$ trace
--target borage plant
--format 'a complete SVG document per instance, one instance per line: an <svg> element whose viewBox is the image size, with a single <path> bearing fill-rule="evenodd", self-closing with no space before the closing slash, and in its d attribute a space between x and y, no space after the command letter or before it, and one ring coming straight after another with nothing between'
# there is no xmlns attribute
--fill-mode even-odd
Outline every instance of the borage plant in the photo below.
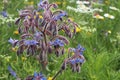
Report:
<svg viewBox="0 0 120 80"><path fill-rule="evenodd" d="M23 52L27 53L27 56L33 55L37 55L37 58L41 64L43 68L45 68L48 62L48 54L51 53L55 53L55 54L57 57L63 54L64 54L64 46L68 44L70 44L69 43L68 39L64 36L63 36L59 34L64 32L67 37L72 38L73 36L76 32L76 28L78 25L74 22L69 19L68 20L68 15L65 11L59 10L55 10L57 7L57 5L53 3L54 4L51 4L46 0L43 1L41 0L40 1L38 4L38 9L28 9L20 10L19 13L19 17L16 21L15 24L19 26L18 30L21 35L21 39L19 40L17 40L10 38L9 42L14 46L12 47L18 47L17 54L17 55L21 55ZM77 71L79 72L80 65L84 62L84 57L81 53L83 52L83 50L81 46L76 47L78 48L70 48L69 50L75 53L71 58L69 54L69 58L64 61L61 69L55 76L53 79L54 80L55 78L58 74L60 72L67 67L64 67L68 64L70 64L73 71ZM53 12L51 8L54 8L54 10Z"/></svg>

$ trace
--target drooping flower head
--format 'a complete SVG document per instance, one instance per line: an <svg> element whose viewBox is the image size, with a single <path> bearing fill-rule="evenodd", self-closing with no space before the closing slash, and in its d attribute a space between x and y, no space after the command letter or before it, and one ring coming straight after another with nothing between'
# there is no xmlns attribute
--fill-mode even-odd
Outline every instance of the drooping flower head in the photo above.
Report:
<svg viewBox="0 0 120 80"><path fill-rule="evenodd" d="M17 44L18 40L16 40L11 38L7 41L12 44L13 47Z"/></svg>
<svg viewBox="0 0 120 80"><path fill-rule="evenodd" d="M69 50L70 52L74 52L74 55L68 57L68 59L65 59L62 65L61 69L64 69L62 70L66 69L66 65L70 65L73 72L77 72L75 71L80 72L81 65L85 62L85 59L83 55L83 51L86 50L80 45L78 45L77 48L70 48Z"/></svg>
<svg viewBox="0 0 120 80"><path fill-rule="evenodd" d="M61 12L63 13L60 13L54 17L54 20L58 20L65 16L67 16L67 13L65 12Z"/></svg>
<svg viewBox="0 0 120 80"><path fill-rule="evenodd" d="M7 41L12 44L13 44L17 42L19 40L16 40L11 38Z"/></svg>
<svg viewBox="0 0 120 80"><path fill-rule="evenodd" d="M86 48L84 48L79 44L77 47L77 49L76 47L74 52L77 53L81 54L82 55L85 49Z"/></svg>
<svg viewBox="0 0 120 80"><path fill-rule="evenodd" d="M37 45L39 43L35 40L26 40L25 39L24 44L28 46L33 45Z"/></svg>
<svg viewBox="0 0 120 80"><path fill-rule="evenodd" d="M61 40L57 38L58 39L53 40L55 41L50 42L50 46L53 46L55 51L55 53L57 57L62 54L64 54L64 48L65 42L64 44L63 40Z"/></svg>
<svg viewBox="0 0 120 80"><path fill-rule="evenodd" d="M49 43L54 46L59 46L60 47L64 46L64 42L62 40L58 39L54 40L53 42Z"/></svg>
<svg viewBox="0 0 120 80"><path fill-rule="evenodd" d="M68 61L72 64L83 63L84 61L84 59L76 58L74 59L72 59Z"/></svg>

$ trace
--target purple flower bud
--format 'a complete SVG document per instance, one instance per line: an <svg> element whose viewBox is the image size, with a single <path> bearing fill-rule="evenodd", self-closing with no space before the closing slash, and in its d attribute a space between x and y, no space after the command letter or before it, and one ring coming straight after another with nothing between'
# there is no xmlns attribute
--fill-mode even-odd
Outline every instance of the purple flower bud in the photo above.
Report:
<svg viewBox="0 0 120 80"><path fill-rule="evenodd" d="M20 23L20 19L22 18L18 18L15 22L16 26L17 25Z"/></svg>
<svg viewBox="0 0 120 80"><path fill-rule="evenodd" d="M52 53L53 50L51 46L49 47L48 48L48 53Z"/></svg>
<svg viewBox="0 0 120 80"><path fill-rule="evenodd" d="M61 52L62 54L63 55L65 51L64 52L64 47Z"/></svg>
<svg viewBox="0 0 120 80"><path fill-rule="evenodd" d="M54 8L58 8L57 4L53 4L53 6Z"/></svg>
<svg viewBox="0 0 120 80"><path fill-rule="evenodd" d="M58 49L57 51L55 51L56 56L59 57L60 53Z"/></svg>
<svg viewBox="0 0 120 80"><path fill-rule="evenodd" d="M19 47L17 51L17 55L19 55L23 53L24 51L23 45L19 46Z"/></svg>
<svg viewBox="0 0 120 80"><path fill-rule="evenodd" d="M81 69L81 66L79 65L76 66L76 71L79 73Z"/></svg>
<svg viewBox="0 0 120 80"><path fill-rule="evenodd" d="M75 72L76 72L76 64L73 64L72 67L72 71Z"/></svg>
<svg viewBox="0 0 120 80"><path fill-rule="evenodd" d="M66 63L64 62L61 67L62 70L65 70L66 68Z"/></svg>

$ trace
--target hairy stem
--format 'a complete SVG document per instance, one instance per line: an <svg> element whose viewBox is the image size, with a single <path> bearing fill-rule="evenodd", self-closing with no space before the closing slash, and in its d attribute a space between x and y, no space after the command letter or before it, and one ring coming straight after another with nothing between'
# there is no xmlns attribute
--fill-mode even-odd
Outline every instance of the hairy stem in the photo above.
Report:
<svg viewBox="0 0 120 80"><path fill-rule="evenodd" d="M62 71L62 69L60 69L55 75L52 79L52 80L56 80L55 79Z"/></svg>

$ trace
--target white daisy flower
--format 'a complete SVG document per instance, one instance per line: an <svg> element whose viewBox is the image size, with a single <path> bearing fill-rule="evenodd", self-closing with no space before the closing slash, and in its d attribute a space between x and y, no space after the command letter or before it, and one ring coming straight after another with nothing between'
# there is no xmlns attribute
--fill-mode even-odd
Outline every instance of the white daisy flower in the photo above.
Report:
<svg viewBox="0 0 120 80"><path fill-rule="evenodd" d="M112 6L109 7L111 10L120 11L118 8Z"/></svg>
<svg viewBox="0 0 120 80"><path fill-rule="evenodd" d="M116 19L115 18L114 16L107 13L105 13L104 16L105 17L112 19Z"/></svg>

